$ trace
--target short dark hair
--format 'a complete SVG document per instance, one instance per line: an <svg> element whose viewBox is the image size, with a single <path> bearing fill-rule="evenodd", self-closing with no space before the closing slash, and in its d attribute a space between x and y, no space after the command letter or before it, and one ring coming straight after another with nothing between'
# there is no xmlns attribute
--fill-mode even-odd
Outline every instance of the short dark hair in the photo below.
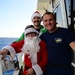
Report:
<svg viewBox="0 0 75 75"><path fill-rule="evenodd" d="M42 17L43 20L44 15L47 15L45 14L49 15L53 15L53 16L56 21L56 15L54 13L50 12L45 12Z"/></svg>
<svg viewBox="0 0 75 75"><path fill-rule="evenodd" d="M34 26L33 25L29 25L27 26L26 26L25 30L29 28L34 28Z"/></svg>

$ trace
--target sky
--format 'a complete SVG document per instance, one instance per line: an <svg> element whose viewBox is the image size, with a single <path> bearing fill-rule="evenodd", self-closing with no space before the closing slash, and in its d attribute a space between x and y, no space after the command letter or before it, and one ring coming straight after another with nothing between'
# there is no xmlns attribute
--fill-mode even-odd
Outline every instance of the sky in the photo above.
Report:
<svg viewBox="0 0 75 75"><path fill-rule="evenodd" d="M32 14L37 10L37 0L0 0L0 37L20 37L24 31L25 27L28 25L32 24L31 19Z"/></svg>

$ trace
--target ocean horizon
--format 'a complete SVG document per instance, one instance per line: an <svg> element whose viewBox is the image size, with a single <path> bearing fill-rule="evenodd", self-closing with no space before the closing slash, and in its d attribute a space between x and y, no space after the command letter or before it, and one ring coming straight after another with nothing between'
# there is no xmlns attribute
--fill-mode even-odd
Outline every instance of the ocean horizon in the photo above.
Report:
<svg viewBox="0 0 75 75"><path fill-rule="evenodd" d="M18 39L19 38L11 37L0 37L0 51L4 45L5 46L9 45L14 42L14 41Z"/></svg>

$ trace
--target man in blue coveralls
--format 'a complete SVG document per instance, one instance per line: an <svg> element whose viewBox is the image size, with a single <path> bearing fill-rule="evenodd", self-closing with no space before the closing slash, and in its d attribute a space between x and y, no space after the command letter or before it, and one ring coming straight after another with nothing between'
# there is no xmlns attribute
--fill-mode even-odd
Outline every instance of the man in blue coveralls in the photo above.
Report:
<svg viewBox="0 0 75 75"><path fill-rule="evenodd" d="M44 75L73 75L73 68L71 64L72 60L72 55L73 57L72 50L74 50L75 52L75 36L69 29L57 27L56 24L56 19L54 14L50 12L47 12L43 15L42 20L43 18L43 23L45 27L47 30L47 32L43 33L40 37L41 39L45 41L48 49L48 63L46 71L46 74Z"/></svg>

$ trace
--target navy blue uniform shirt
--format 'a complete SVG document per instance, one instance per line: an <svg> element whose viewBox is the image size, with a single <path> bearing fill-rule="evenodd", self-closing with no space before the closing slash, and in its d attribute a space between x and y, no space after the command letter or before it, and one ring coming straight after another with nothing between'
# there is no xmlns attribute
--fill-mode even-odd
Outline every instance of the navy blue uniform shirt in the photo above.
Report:
<svg viewBox="0 0 75 75"><path fill-rule="evenodd" d="M58 28L55 32L51 33L48 32L48 31L44 33L40 36L41 39L45 41L48 49L48 63L57 64L66 64L71 63L72 59L72 51L69 45L72 41L75 41L75 37L73 33L73 31L72 33L69 29L63 28Z"/></svg>

